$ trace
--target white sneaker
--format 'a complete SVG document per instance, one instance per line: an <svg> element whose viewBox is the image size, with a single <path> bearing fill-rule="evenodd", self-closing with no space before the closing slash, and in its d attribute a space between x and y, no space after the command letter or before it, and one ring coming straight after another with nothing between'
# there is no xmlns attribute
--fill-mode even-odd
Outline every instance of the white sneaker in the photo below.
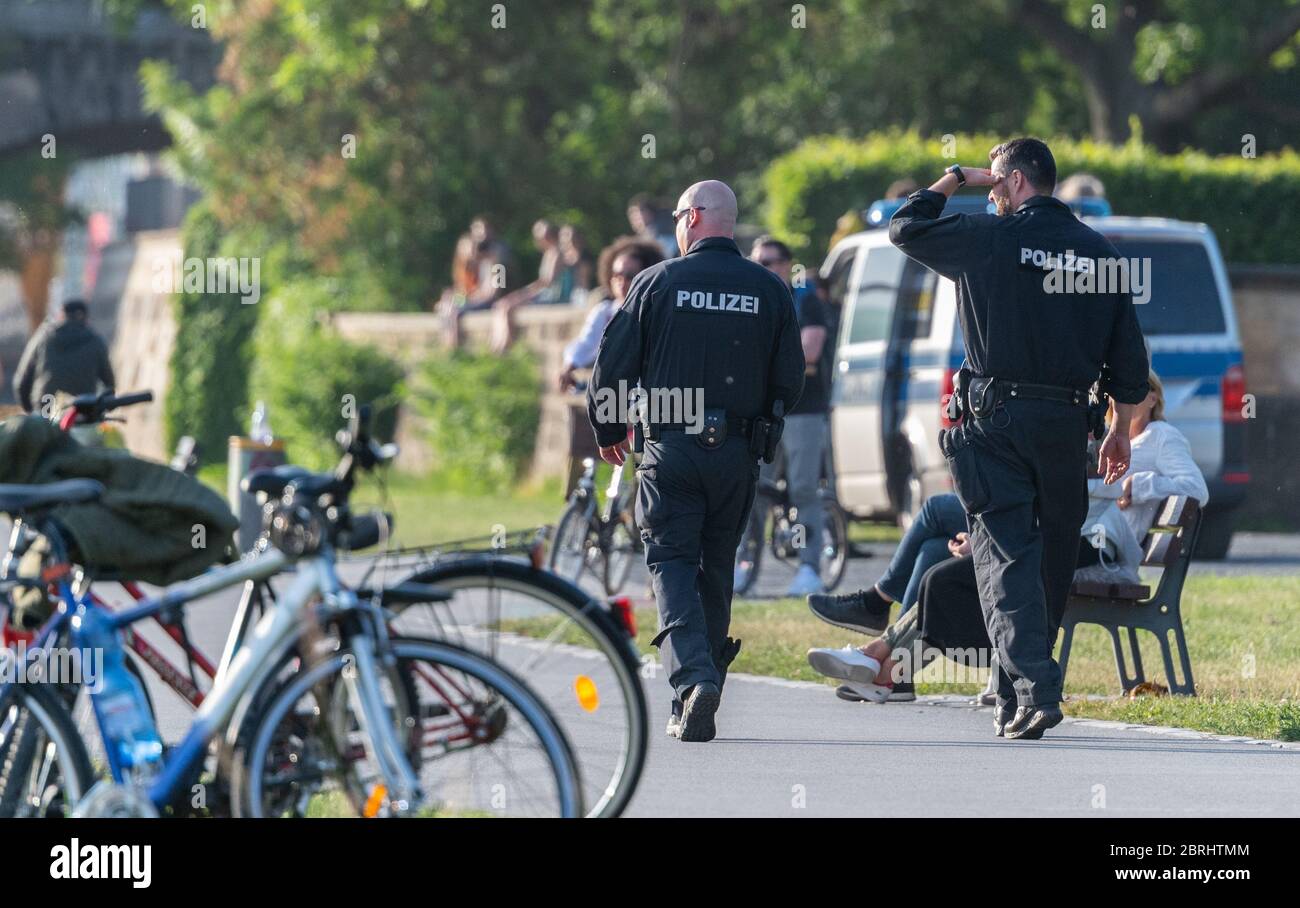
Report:
<svg viewBox="0 0 1300 908"><path fill-rule="evenodd" d="M880 663L876 659L866 655L850 644L841 649L819 648L809 649L807 653L808 662L814 670L827 677L873 686L881 667Z"/></svg>
<svg viewBox="0 0 1300 908"><path fill-rule="evenodd" d="M856 702L887 703L892 697L892 688L872 683L863 683L847 681L837 689L836 694L840 699Z"/></svg>
<svg viewBox="0 0 1300 908"><path fill-rule="evenodd" d="M800 597L822 593L824 589L821 579L817 571L809 565L801 565L787 592L787 596Z"/></svg>

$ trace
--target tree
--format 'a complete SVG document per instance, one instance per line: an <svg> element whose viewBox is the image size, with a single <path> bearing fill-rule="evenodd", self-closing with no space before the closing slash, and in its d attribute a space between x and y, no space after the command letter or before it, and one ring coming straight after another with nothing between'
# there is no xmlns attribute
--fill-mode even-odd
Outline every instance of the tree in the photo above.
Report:
<svg viewBox="0 0 1300 908"><path fill-rule="evenodd" d="M1261 110L1273 119L1294 124L1300 116L1295 77L1297 37L1300 33L1300 4L1289 0L1254 0L1247 4L1202 0L1118 0L1106 4L1077 0L1016 0L1011 8L1078 73L1085 89L1092 136L1101 141L1118 142L1128 138L1133 117L1140 121L1145 138L1164 150L1173 150L1197 134L1197 117L1245 97L1252 99L1258 128ZM1272 101L1260 82L1287 86Z"/></svg>

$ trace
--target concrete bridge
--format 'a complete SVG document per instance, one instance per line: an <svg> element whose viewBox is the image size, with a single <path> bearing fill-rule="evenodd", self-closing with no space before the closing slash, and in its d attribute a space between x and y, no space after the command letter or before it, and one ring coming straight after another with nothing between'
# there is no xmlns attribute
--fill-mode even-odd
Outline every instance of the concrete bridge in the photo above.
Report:
<svg viewBox="0 0 1300 908"><path fill-rule="evenodd" d="M154 58L170 62L180 78L202 90L212 84L220 50L205 29L194 29L159 7L146 7L129 23L110 17L97 0L0 0L0 159L41 148L43 135L54 135L59 155L69 151L86 158L135 151L158 150L170 142L158 119L144 111L138 72L141 62Z"/></svg>

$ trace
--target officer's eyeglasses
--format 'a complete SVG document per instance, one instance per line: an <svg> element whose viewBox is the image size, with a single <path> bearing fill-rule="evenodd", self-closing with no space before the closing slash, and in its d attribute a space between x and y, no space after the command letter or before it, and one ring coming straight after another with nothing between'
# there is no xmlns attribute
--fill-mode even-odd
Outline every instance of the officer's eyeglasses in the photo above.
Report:
<svg viewBox="0 0 1300 908"><path fill-rule="evenodd" d="M777 265L787 263L789 259L778 257L772 258L762 258L758 259L758 263L762 266L769 269Z"/></svg>
<svg viewBox="0 0 1300 908"><path fill-rule="evenodd" d="M674 210L671 214L674 224L676 224L680 217L690 211L695 210L699 211L708 210L703 206L689 206L681 209Z"/></svg>

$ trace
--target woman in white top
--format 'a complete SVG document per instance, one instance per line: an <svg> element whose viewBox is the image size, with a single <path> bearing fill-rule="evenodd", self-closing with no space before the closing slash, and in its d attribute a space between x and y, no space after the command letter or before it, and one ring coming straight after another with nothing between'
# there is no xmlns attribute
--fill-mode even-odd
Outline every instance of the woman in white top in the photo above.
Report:
<svg viewBox="0 0 1300 908"><path fill-rule="evenodd" d="M1208 490L1202 474L1194 460L1186 436L1164 419L1164 390L1159 378L1152 370L1149 374L1150 390L1146 399L1137 409L1130 426L1131 457L1129 470L1121 482L1107 485L1099 478L1089 479L1090 508L1082 533L1099 551L1100 564L1077 571L1076 579L1126 580L1136 582L1142 556L1140 545L1155 519L1157 509L1166 497L1180 495L1194 498L1203 509L1208 501ZM1108 418L1114 416L1113 404Z"/></svg>

